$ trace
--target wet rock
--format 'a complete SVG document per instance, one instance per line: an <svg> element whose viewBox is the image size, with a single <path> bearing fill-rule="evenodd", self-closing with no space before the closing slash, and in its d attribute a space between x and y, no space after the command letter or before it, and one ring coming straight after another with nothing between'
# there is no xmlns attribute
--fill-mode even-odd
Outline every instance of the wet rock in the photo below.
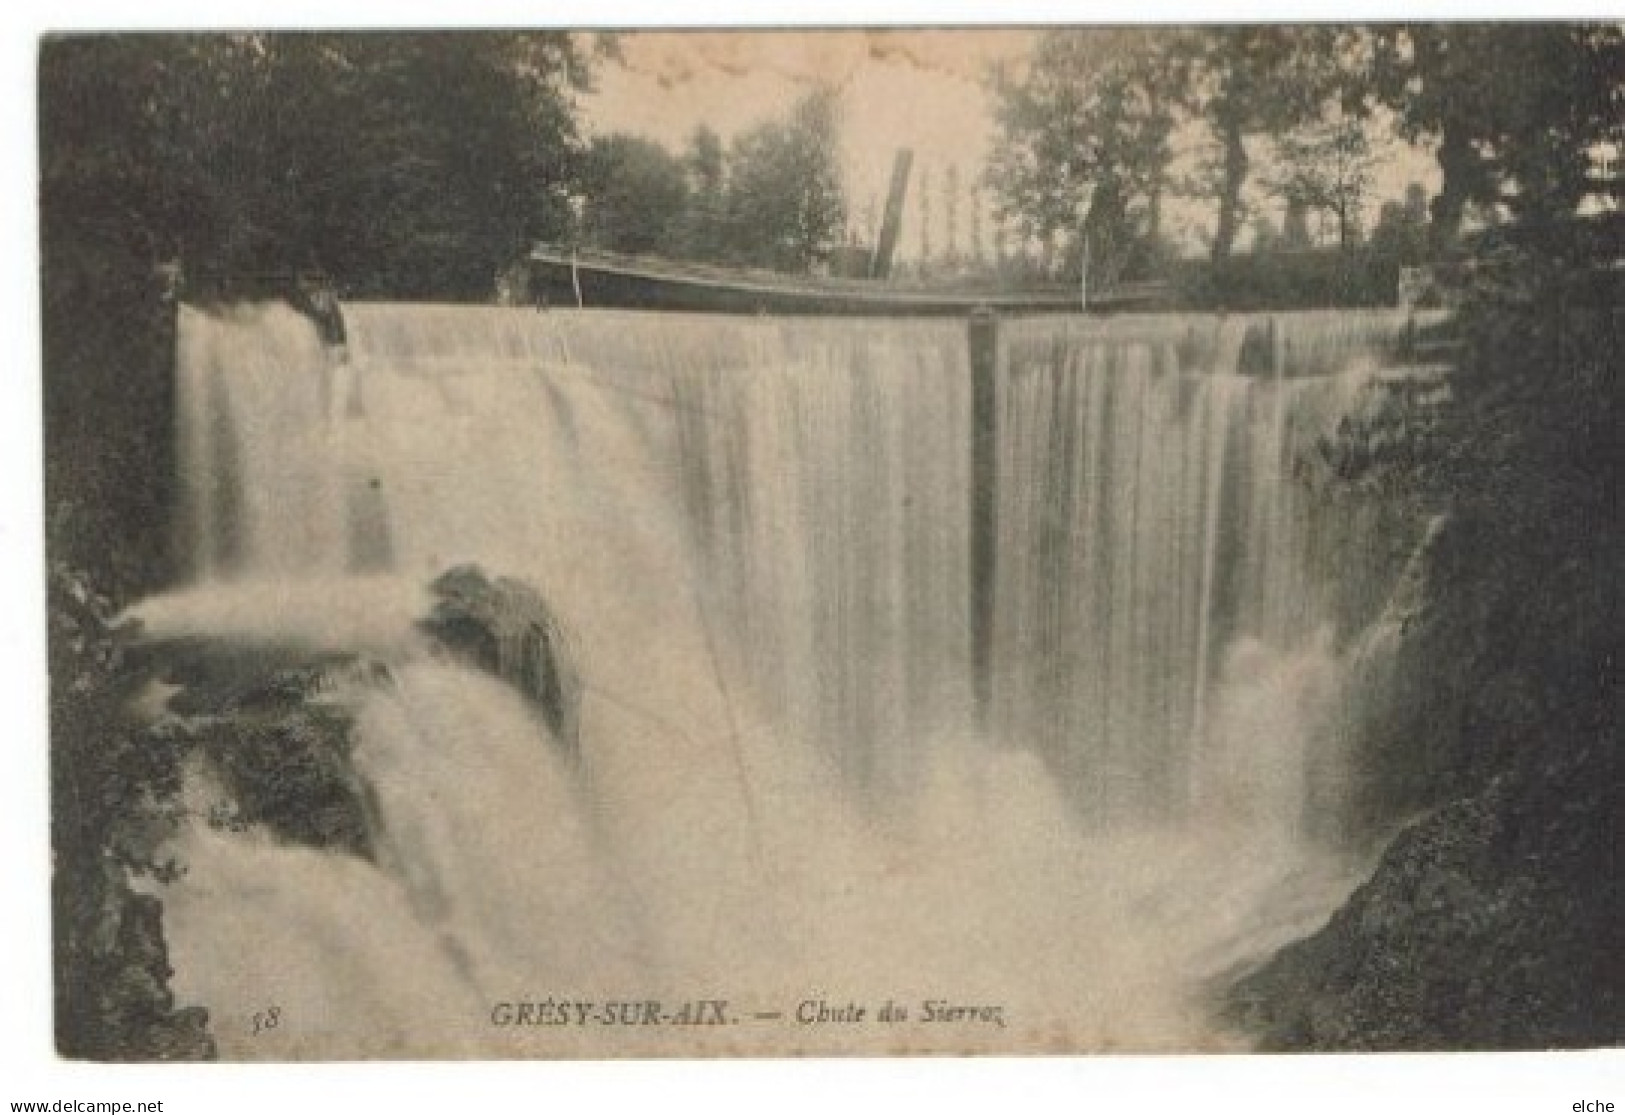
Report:
<svg viewBox="0 0 1625 1115"><path fill-rule="evenodd" d="M230 798L230 807L211 820L234 829L260 824L286 841L373 858L375 810L370 790L353 767L354 704L333 694L360 686L383 684L390 677L384 665L358 656L325 655L257 676L232 668L188 688L181 704L186 711L154 726L153 731L183 735L200 751ZM216 654L215 666L233 662L234 655Z"/></svg>
<svg viewBox="0 0 1625 1115"><path fill-rule="evenodd" d="M200 1007L178 1008L168 982L173 974L163 933L161 903L154 896L132 892L121 872L108 872L95 914L78 922L83 932L67 936L76 946L70 955L74 965L59 975L57 1025L58 1049L66 1056L109 1061L191 1061L213 1059L217 1049L208 1032L208 1012Z"/></svg>
<svg viewBox="0 0 1625 1115"><path fill-rule="evenodd" d="M505 577L490 578L480 567L471 564L454 567L437 578L430 586L436 600L430 615L418 624L425 633L478 668L509 682L535 706L562 747L572 753L577 749L580 685L564 628L537 591L523 582Z"/></svg>
<svg viewBox="0 0 1625 1115"><path fill-rule="evenodd" d="M1459 798L1409 826L1392 841L1371 878L1320 932L1283 950L1229 991L1225 1010L1232 1021L1257 1034L1264 1049L1278 1051L1529 1049L1615 1045L1625 1039L1618 943L1617 819L1621 799L1618 763L1609 740L1593 740L1587 745L1530 750L1528 758L1475 794Z"/></svg>

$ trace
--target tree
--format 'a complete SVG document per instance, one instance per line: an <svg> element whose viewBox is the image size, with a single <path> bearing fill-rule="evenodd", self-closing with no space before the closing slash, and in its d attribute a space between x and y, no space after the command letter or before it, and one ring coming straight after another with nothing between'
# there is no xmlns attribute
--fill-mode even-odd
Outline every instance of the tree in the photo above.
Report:
<svg viewBox="0 0 1625 1115"><path fill-rule="evenodd" d="M1266 255L1279 251L1283 243L1282 229L1271 219L1268 212L1255 214L1253 220L1253 252L1257 255Z"/></svg>
<svg viewBox="0 0 1625 1115"><path fill-rule="evenodd" d="M1407 185L1404 202L1388 202L1383 205L1371 239L1372 248L1379 256L1389 259L1402 266L1417 266L1427 259L1427 203L1425 191L1418 184Z"/></svg>
<svg viewBox="0 0 1625 1115"><path fill-rule="evenodd" d="M682 223L690 204L690 191L683 163L656 143L633 135L615 134L594 140L584 157L582 233L585 243L618 252L681 254Z"/></svg>
<svg viewBox="0 0 1625 1115"><path fill-rule="evenodd" d="M375 294L466 296L486 293L495 269L515 256L529 239L563 229L577 152L572 94L588 82L587 62L568 34L483 33L267 34L69 38L47 42L41 57L42 217L46 237L74 238L116 212L133 220L121 241L137 241L151 258L178 258L191 269L238 271L320 265L357 291Z"/></svg>
<svg viewBox="0 0 1625 1115"><path fill-rule="evenodd" d="M1110 268L1137 247L1155 243L1160 235L1161 204L1172 154L1170 144L1177 104L1165 79L1169 59L1165 34L1142 30L1086 31L1050 31L1040 38L1028 68L1019 77L1002 70L994 78L998 132L987 179L997 196L999 216L1017 221L1026 235L1048 242L1060 233L1073 234L1084 220L1092 256Z"/></svg>
<svg viewBox="0 0 1625 1115"><path fill-rule="evenodd" d="M1172 88L1180 89L1187 109L1206 125L1219 148L1217 193L1219 205L1211 255L1216 263L1229 257L1244 216L1241 195L1252 165L1246 141L1253 135L1280 136L1316 118L1340 81L1338 32L1330 27L1270 25L1207 28L1175 33L1165 74Z"/></svg>
<svg viewBox="0 0 1625 1115"><path fill-rule="evenodd" d="M1618 25L1530 23L1522 24L1408 24L1376 31L1370 79L1375 97L1395 111L1401 132L1411 141L1434 141L1444 181L1431 209L1436 248L1456 238L1468 203L1505 206L1518 218L1542 224L1573 213L1595 184L1591 177L1592 153L1596 145L1625 139L1625 34Z"/></svg>
<svg viewBox="0 0 1625 1115"><path fill-rule="evenodd" d="M688 190L688 203L677 233L677 253L686 258L714 262L722 261L726 256L726 156L721 139L710 126L700 125L691 135L681 161Z"/></svg>
<svg viewBox="0 0 1625 1115"><path fill-rule="evenodd" d="M334 36L312 44L327 62L312 67L331 76L325 84L307 81L289 96L305 115L294 136L308 151L309 194L321 198L310 251L340 274L371 274L381 293L415 296L485 294L495 271L515 258L534 239L555 237L568 226L568 199L579 173L579 150L571 93L587 84L586 63L568 35L484 32Z"/></svg>
<svg viewBox="0 0 1625 1115"><path fill-rule="evenodd" d="M1333 213L1337 221L1340 245L1346 249L1356 242L1360 212L1372 181L1375 160L1363 121L1335 110L1322 119L1275 139L1276 169L1269 175L1269 187L1291 205L1295 203L1307 210Z"/></svg>
<svg viewBox="0 0 1625 1115"><path fill-rule="evenodd" d="M1243 190L1252 168L1248 142L1257 136L1280 137L1314 119L1344 82L1343 33L1328 27L1237 26L1186 30L1055 31L1041 38L1025 75L1014 81L1004 74L994 80L1000 133L989 174L1007 212L1020 215L1027 231L1040 238L1076 228L1086 198L1091 198L1090 243L1155 242L1160 232L1161 201L1172 159L1170 138L1186 120L1206 127L1217 150L1211 181L1199 187L1217 196L1218 210L1211 251L1216 262L1229 256L1244 219Z"/></svg>
<svg viewBox="0 0 1625 1115"><path fill-rule="evenodd" d="M1297 251L1308 249L1314 246L1308 223L1308 207L1302 197L1288 197L1283 223L1282 236L1282 246L1288 250Z"/></svg>
<svg viewBox="0 0 1625 1115"><path fill-rule="evenodd" d="M790 272L804 272L827 257L839 241L845 220L845 200L839 168L837 99L834 89L820 88L802 98L784 121L770 121L741 136L734 144L729 161L725 240L727 257L733 262L768 267Z"/></svg>

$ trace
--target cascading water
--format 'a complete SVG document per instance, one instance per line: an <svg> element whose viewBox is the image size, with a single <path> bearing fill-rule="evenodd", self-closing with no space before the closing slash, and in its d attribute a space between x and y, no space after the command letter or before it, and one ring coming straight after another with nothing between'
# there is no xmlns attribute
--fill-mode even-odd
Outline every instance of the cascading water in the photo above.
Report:
<svg viewBox="0 0 1625 1115"><path fill-rule="evenodd" d="M1351 314L1248 319L1129 319L1102 325L1041 319L1007 325L1000 372L1002 383L996 690L998 737L1026 742L1043 754L1083 813L1121 826L1217 806L1214 817L1236 819L1237 794L1246 798L1247 821L1294 826L1309 797L1307 762L1333 759L1313 752L1314 716L1331 706L1331 643L1350 612L1367 617L1387 585L1373 582L1372 515L1329 514L1292 475L1371 384L1393 316ZM1247 712L1235 703L1248 686L1258 689Z"/></svg>
<svg viewBox="0 0 1625 1115"><path fill-rule="evenodd" d="M163 888L177 995L209 1006L223 1052L238 1057L1227 1047L1203 1009L1204 981L1312 926L1350 885L1349 865L1301 831L1304 803L1338 792L1339 581L1362 563L1361 523L1325 523L1291 476L1294 460L1351 405L1398 325L1389 315L1247 319L1146 318L1005 322L1000 345L992 707L983 732L972 704L970 376L963 323L739 319L362 304L347 311L352 359L332 362L306 320L278 306L182 312L179 365L187 586L139 609L150 631L363 651L390 665L387 684L347 683L321 696L356 710L354 763L370 794L375 862L195 823L176 842L186 875ZM413 624L438 573L468 561L533 584L569 629L583 687L577 760L565 756L514 689L429 650ZM728 999L729 1026L507 1026L502 1003ZM801 1003L867 1004L863 1022L802 1024ZM1001 1007L992 1016L923 1019L926 1000ZM875 1019L886 999L910 1006L908 1023ZM208 777L190 791L207 813ZM280 1024L253 1031L272 1003Z"/></svg>

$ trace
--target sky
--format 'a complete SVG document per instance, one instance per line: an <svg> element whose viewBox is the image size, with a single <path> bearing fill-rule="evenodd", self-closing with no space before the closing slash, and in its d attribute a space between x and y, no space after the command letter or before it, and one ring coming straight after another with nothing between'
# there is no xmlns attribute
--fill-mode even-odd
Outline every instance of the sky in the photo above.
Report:
<svg viewBox="0 0 1625 1115"><path fill-rule="evenodd" d="M1026 29L989 29L973 31L907 30L720 32L638 32L622 38L623 65L607 63L600 67L596 92L582 101L588 127L593 133L629 132L655 139L678 151L698 124L707 123L727 141L757 124L785 114L798 98L822 83L839 91L842 110L844 171L852 214L860 223L867 207L882 208L895 151L906 146L915 153L913 184L928 176L939 185L954 164L965 184L980 174L994 138L985 80L993 65L1022 58L1037 34ZM901 252L907 257L918 252L917 195L912 190Z"/></svg>
<svg viewBox="0 0 1625 1115"><path fill-rule="evenodd" d="M596 91L582 100L585 120L590 133L627 132L651 138L678 152L698 125L707 124L728 140L759 123L786 114L797 99L821 83L839 90L843 112L844 170L852 219L863 230L866 217L882 208L894 153L905 145L916 154L900 249L902 258L918 258L921 249L919 187L929 180L933 192L932 245L940 253L947 236L941 197L949 167L955 167L965 190L981 176L996 133L987 81L995 64L1019 65L1041 32L1028 28L753 31L636 31L621 36L622 63L606 62L599 68ZM1437 183L1431 155L1393 143L1377 173L1365 222L1374 223L1379 200L1400 197L1407 182ZM1174 198L1165 206L1165 228L1195 250L1198 231L1212 222L1212 201ZM967 195L960 201L959 238L968 247L970 202ZM991 240L991 215L983 238Z"/></svg>

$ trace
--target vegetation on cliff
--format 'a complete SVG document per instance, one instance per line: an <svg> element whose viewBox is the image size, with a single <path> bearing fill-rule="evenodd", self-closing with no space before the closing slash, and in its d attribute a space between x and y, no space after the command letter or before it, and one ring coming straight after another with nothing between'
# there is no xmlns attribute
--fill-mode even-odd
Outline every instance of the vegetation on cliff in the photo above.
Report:
<svg viewBox="0 0 1625 1115"><path fill-rule="evenodd" d="M169 877L178 868L159 851L179 819L183 749L164 737L148 737L129 722L125 709L145 681L129 657L129 632L114 625L112 605L82 576L55 562L49 576L52 761L53 937L55 956L55 1028L59 1050L66 1056L124 1060L191 1060L214 1054L202 1008L177 1006L169 989L170 968L162 930L160 901L132 889L131 879Z"/></svg>
<svg viewBox="0 0 1625 1115"><path fill-rule="evenodd" d="M1618 958L1620 767L1622 625L1616 590L1625 514L1618 497L1622 466L1621 314L1617 306L1576 304L1591 246L1544 240L1538 253L1514 251L1483 275L1460 320L1464 344L1445 404L1384 417L1384 428L1351 430L1334 452L1348 481L1376 486L1445 514L1427 555L1427 592L1402 658L1415 701L1390 759L1414 764L1407 782L1421 814L1392 841L1371 879L1320 933L1287 949L1230 991L1230 1013L1272 1049L1496 1049L1613 1044L1625 1039ZM1426 778L1414 778L1418 757L1426 757Z"/></svg>

